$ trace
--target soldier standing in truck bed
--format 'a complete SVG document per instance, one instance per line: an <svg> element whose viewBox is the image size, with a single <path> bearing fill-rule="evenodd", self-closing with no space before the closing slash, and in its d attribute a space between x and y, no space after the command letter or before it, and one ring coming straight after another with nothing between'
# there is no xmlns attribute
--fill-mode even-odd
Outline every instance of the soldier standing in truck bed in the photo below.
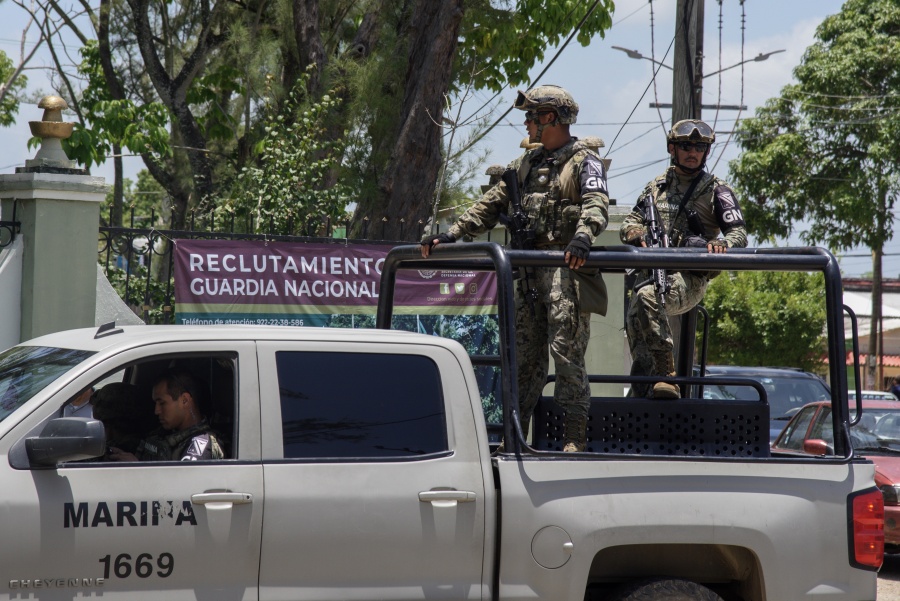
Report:
<svg viewBox="0 0 900 601"><path fill-rule="evenodd" d="M442 243L451 243L464 236L478 236L503 220L513 235L516 248L564 251L564 263L558 267L527 268L516 289L516 342L521 425L526 436L534 409L546 383L548 372L548 349L555 363L555 401L566 411L564 441L564 451L569 452L585 451L587 418L590 404L590 388L585 367L585 351L588 344L591 312L606 314L606 292L602 279L596 271L582 269L595 238L607 227L609 199L604 165L594 150L570 134L569 126L577 121L578 105L567 91L558 86L542 85L518 94L514 107L524 111L529 138L526 152L510 164L510 173L491 188L443 234L425 236L422 241L422 255L427 258L432 248Z"/></svg>

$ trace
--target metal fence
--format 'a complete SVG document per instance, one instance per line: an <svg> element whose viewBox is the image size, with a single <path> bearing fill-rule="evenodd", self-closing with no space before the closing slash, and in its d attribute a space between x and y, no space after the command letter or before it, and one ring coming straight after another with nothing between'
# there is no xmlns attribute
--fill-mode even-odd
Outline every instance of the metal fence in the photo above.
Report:
<svg viewBox="0 0 900 601"><path fill-rule="evenodd" d="M132 210L129 227L117 227L103 226L99 227L98 259L110 282L129 307L147 323L168 324L174 323L173 241L180 239L206 239L351 244L409 244L412 240L398 241L386 240L383 235L389 220L385 218L377 220L363 219L363 239L349 239L345 237L351 223L334 223L328 218L317 219L298 224L288 221L279 234L273 220L268 225L268 233L246 233L237 231L235 219L216 222L214 214L203 216L192 214L187 229L161 229L152 225L158 222L154 214L147 218L136 217ZM242 224L249 231L256 229L254 222ZM382 237L375 239L369 237L380 230Z"/></svg>

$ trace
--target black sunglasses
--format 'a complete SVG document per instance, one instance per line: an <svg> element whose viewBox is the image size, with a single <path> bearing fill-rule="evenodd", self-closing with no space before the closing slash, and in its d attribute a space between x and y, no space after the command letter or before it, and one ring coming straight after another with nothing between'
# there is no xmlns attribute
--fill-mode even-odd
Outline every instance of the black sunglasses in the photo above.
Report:
<svg viewBox="0 0 900 601"><path fill-rule="evenodd" d="M526 111L525 116L526 120L535 122L539 121L540 116L547 114L552 114L554 111Z"/></svg>
<svg viewBox="0 0 900 601"><path fill-rule="evenodd" d="M701 142L696 143L686 142L679 142L675 145L681 150L686 151L694 150L698 152L706 152L709 148L710 144Z"/></svg>

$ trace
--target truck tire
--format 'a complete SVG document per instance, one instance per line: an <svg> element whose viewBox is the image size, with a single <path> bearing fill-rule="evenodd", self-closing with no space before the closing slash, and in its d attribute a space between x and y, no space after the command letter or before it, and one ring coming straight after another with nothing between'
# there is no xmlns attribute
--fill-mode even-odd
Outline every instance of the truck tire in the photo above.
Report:
<svg viewBox="0 0 900 601"><path fill-rule="evenodd" d="M675 579L659 579L647 581L641 581L627 586L614 597L614 601L722 601L721 597L706 587L687 580Z"/></svg>

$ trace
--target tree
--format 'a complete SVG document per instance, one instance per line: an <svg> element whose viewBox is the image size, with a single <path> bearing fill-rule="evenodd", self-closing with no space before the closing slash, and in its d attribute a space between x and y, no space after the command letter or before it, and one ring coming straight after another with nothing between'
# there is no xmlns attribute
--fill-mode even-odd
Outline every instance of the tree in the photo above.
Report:
<svg viewBox="0 0 900 601"><path fill-rule="evenodd" d="M900 185L900 46L900 6L894 0L847 0L840 13L826 18L816 31L817 42L808 48L794 74L799 83L786 86L779 97L770 100L739 127L737 139L744 153L730 164L731 178L739 194L747 199L744 206L749 231L765 241L789 235L797 221L808 220L811 227L800 236L808 244L824 243L835 250L845 250L857 245L866 245L873 251L873 323L880 323L883 244L893 237L893 208ZM869 357L878 356L877 336L871 336ZM875 365L869 363L868 384L874 385Z"/></svg>
<svg viewBox="0 0 900 601"><path fill-rule="evenodd" d="M279 106L273 103L268 106L264 128L265 134L258 145L260 161L243 168L230 185L214 196L221 213L231 216L239 213L248 216L266 232L293 234L296 230L311 236L322 225L323 218L333 226L347 223L345 210L350 198L350 188L341 182L326 186L328 175L338 165L343 148L340 141L330 142L322 135L327 129L326 123L340 105L339 101L326 94L316 103L307 106L303 103L308 75L304 74L288 99Z"/></svg>
<svg viewBox="0 0 900 601"><path fill-rule="evenodd" d="M756 366L771 366L786 365L812 371L820 370L826 351L826 338L823 327L826 315L824 292L824 279L821 273L811 274L792 272L752 272L723 273L710 283L703 304L709 314L710 324L708 358L710 363Z"/></svg>
<svg viewBox="0 0 900 601"><path fill-rule="evenodd" d="M470 0L390 2L386 0L274 0L258 3L237 3L226 0L188 0L176 3L156 3L145 0L99 0L99 6L79 0L89 26L84 32L56 0L48 0L45 11L74 31L85 46L95 37L106 102L129 103L104 105L139 112L147 105L161 105L167 113L170 154L129 146L95 101L83 106L77 80L65 76L61 92L79 116L83 132L97 136L93 145L86 136L79 147L116 151L123 146L141 154L148 169L171 197L179 226L190 209L205 209L213 193L230 184L245 167L261 167L259 144L265 137L266 97L271 92L277 113L303 73L312 68L304 96L310 107L327 95L338 103L321 141L342 145L346 154L320 185L328 188L340 182L354 189L358 214L391 216L383 235L389 238L419 238L412 226L428 216L442 162L442 124L446 99L467 84L499 90L503 81L515 85L525 82L529 68L543 58L545 50L576 29L582 45L611 25L612 0L596 0L587 6L577 0ZM62 43L50 37L52 49Z"/></svg>
<svg viewBox="0 0 900 601"><path fill-rule="evenodd" d="M19 105L19 95L25 88L27 84L27 78L21 74L21 69L16 67L13 62L4 52L0 50L0 126L8 126L14 124Z"/></svg>

